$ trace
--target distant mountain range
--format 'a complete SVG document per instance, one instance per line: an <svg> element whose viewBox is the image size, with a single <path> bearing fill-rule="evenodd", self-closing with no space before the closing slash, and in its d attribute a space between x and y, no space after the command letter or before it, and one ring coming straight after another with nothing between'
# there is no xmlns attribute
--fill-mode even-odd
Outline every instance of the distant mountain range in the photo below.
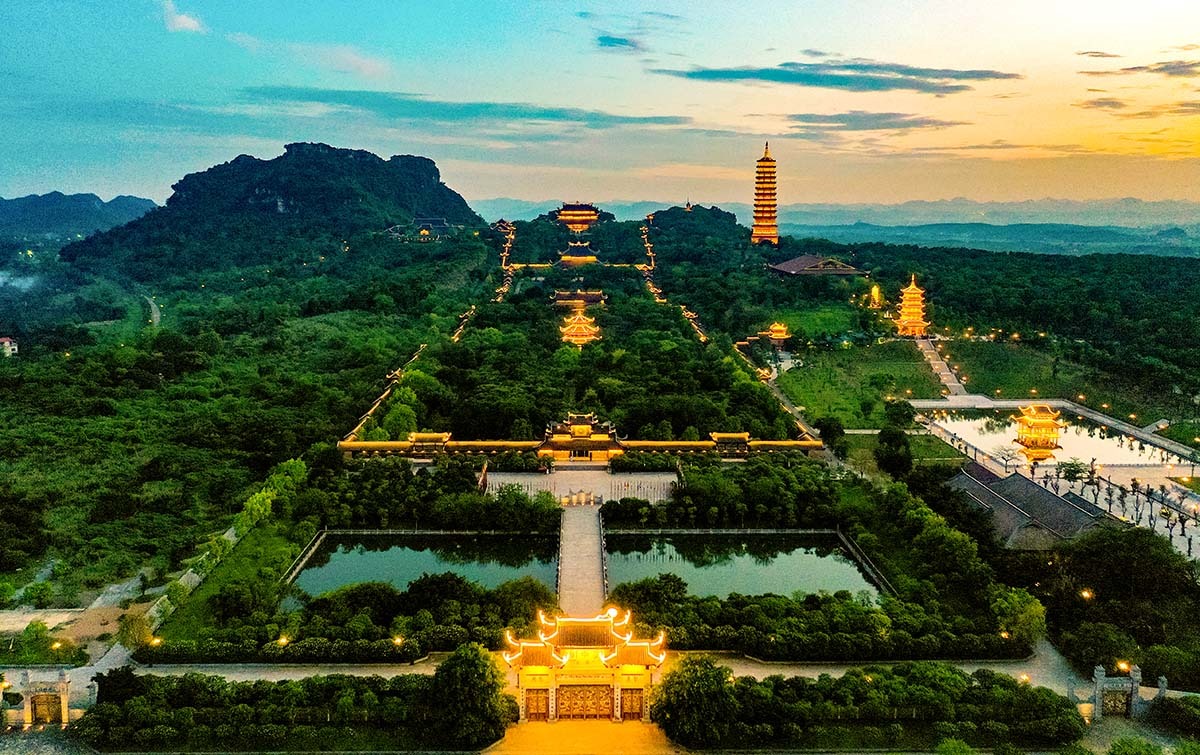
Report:
<svg viewBox="0 0 1200 755"><path fill-rule="evenodd" d="M287 144L283 155L268 161L245 155L179 180L166 204L136 220L61 249L60 258L86 270L117 272L144 281L188 272L269 263L320 245L325 248L355 233L380 230L421 217L443 218L452 224L478 226L484 223L457 193L442 183L436 164L428 158L402 154L385 159L366 151L337 148L317 143Z"/></svg>
<svg viewBox="0 0 1200 755"><path fill-rule="evenodd" d="M1200 226L1200 203L1185 201L1148 201L1126 198L1086 201L1047 199L1018 202L977 202L965 199L930 201L912 201L899 204L787 204L779 208L779 223L815 226L833 226L860 223L894 226L952 223L1021 224L1056 224L1135 227ZM471 200L472 206L489 221L504 217L512 220L533 218L562 203L558 200L533 201L499 198ZM595 203L622 220L640 218L653 211L681 203L676 200L667 202L639 201L612 201ZM720 207L735 214L743 224L749 225L752 207L745 203L721 203ZM710 205L700 197L697 202Z"/></svg>
<svg viewBox="0 0 1200 755"><path fill-rule="evenodd" d="M107 202L90 193L68 195L55 191L42 195L32 195L11 199L0 198L0 235L9 236L40 235L49 234L62 236L79 234L86 235L99 230L106 230L138 218L157 206L152 200L131 196L118 196Z"/></svg>

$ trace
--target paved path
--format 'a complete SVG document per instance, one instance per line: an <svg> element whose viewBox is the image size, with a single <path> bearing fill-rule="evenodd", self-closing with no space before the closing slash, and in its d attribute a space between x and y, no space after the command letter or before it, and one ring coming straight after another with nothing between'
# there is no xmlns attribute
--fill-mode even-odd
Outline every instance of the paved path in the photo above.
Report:
<svg viewBox="0 0 1200 755"><path fill-rule="evenodd" d="M920 338L915 341L918 349L929 364L935 375L941 382L951 396L958 396L967 395L967 391L953 371L933 345L929 338Z"/></svg>
<svg viewBox="0 0 1200 755"><path fill-rule="evenodd" d="M488 472L488 492L494 492L504 485L516 484L527 494L531 495L541 491L548 491L560 499L576 493L590 493L600 502L628 497L644 498L652 502L660 502L669 498L677 476L674 472L611 473L604 469L573 469L560 467L550 474L530 473Z"/></svg>
<svg viewBox="0 0 1200 755"><path fill-rule="evenodd" d="M651 755L688 752L682 748L670 742L657 725L634 722L615 723L608 721L583 721L561 720L552 724L543 722L530 722L510 727L502 740L483 751L488 755L516 754L531 755L593 755L601 752L607 755Z"/></svg>
<svg viewBox="0 0 1200 755"><path fill-rule="evenodd" d="M1027 674L1032 684L1047 687L1063 695L1073 690L1082 694L1088 683L1076 674L1065 659L1046 639L1039 641L1031 658L1018 660L964 661L951 661L953 665L969 673L981 668L986 668L1015 677ZM817 663L765 662L752 659L731 652L709 653L693 653L671 652L666 668L670 667L675 660L690 654L713 656L722 665L731 667L735 676L746 676L762 679L772 675L817 677L825 673L837 677L852 669L870 665L891 666L892 662Z"/></svg>
<svg viewBox="0 0 1200 755"><path fill-rule="evenodd" d="M560 541L558 589L560 607L566 616L589 617L598 615L602 611L606 595L603 566L603 550L598 506L569 506L563 508Z"/></svg>
<svg viewBox="0 0 1200 755"><path fill-rule="evenodd" d="M152 297L143 295L143 297L149 305L151 317L150 318L150 324L156 328L160 325L161 319L161 311L159 306Z"/></svg>

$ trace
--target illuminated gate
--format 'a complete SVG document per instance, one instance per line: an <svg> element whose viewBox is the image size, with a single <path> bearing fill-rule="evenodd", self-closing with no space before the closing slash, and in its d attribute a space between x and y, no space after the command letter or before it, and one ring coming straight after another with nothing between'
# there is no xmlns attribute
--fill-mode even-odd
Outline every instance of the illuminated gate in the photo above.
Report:
<svg viewBox="0 0 1200 755"><path fill-rule="evenodd" d="M621 696L621 716L622 720L639 720L643 717L644 693L643 689L623 689Z"/></svg>
<svg viewBox="0 0 1200 755"><path fill-rule="evenodd" d="M531 689L526 691L526 718L531 721L547 721L549 717L549 690L543 689Z"/></svg>
<svg viewBox="0 0 1200 755"><path fill-rule="evenodd" d="M613 710L613 695L611 686L593 685L569 685L559 687L557 693L557 718L564 719L612 718Z"/></svg>
<svg viewBox="0 0 1200 755"><path fill-rule="evenodd" d="M62 705L59 694L34 694L31 699L33 718L33 723L48 724L62 724Z"/></svg>

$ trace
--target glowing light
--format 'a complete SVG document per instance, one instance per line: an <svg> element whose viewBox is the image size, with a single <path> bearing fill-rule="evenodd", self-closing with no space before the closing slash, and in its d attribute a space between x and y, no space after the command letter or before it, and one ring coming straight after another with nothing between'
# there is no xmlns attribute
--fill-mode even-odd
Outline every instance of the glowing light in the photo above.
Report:
<svg viewBox="0 0 1200 755"><path fill-rule="evenodd" d="M287 645L289 642L289 638L282 636L278 639L277 644L282 647Z"/></svg>
<svg viewBox="0 0 1200 755"><path fill-rule="evenodd" d="M1031 679L1030 675L1026 673L1022 673L1018 678L1021 683L1026 684L1030 683Z"/></svg>
<svg viewBox="0 0 1200 755"><path fill-rule="evenodd" d="M401 646L404 642L404 638L401 636L393 637L392 642L395 646Z"/></svg>
<svg viewBox="0 0 1200 755"><path fill-rule="evenodd" d="M1011 634L1007 631L1000 631L999 636L1003 639L1009 639Z"/></svg>
<svg viewBox="0 0 1200 755"><path fill-rule="evenodd" d="M1089 588L1085 588L1080 591L1080 597L1086 600L1091 600L1094 596L1094 592Z"/></svg>
<svg viewBox="0 0 1200 755"><path fill-rule="evenodd" d="M1125 672L1129 671L1131 665L1126 661L1122 660L1117 662L1117 667L1120 671Z"/></svg>
<svg viewBox="0 0 1200 755"><path fill-rule="evenodd" d="M51 650L58 650L62 648L62 642L56 641L51 646Z"/></svg>
<svg viewBox="0 0 1200 755"><path fill-rule="evenodd" d="M156 647L161 645L163 641L160 637L153 637L150 641L150 645Z"/></svg>

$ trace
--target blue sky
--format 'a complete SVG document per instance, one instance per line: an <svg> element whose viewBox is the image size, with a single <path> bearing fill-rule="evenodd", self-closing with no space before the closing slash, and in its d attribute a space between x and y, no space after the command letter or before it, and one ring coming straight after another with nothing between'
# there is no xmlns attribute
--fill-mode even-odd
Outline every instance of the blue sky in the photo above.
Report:
<svg viewBox="0 0 1200 755"><path fill-rule="evenodd" d="M962 196L982 200L1125 197L1200 199L1200 6L1178 2L913 0L907 2L808 0L774 3L499 2L128 0L29 1L0 4L0 197L56 190L139 194L163 201L177 178L244 153L271 158L288 142L312 140L389 154L419 153L437 160L445 181L470 199L489 197L748 201L753 164L767 138L780 164L782 202L889 202Z"/></svg>

